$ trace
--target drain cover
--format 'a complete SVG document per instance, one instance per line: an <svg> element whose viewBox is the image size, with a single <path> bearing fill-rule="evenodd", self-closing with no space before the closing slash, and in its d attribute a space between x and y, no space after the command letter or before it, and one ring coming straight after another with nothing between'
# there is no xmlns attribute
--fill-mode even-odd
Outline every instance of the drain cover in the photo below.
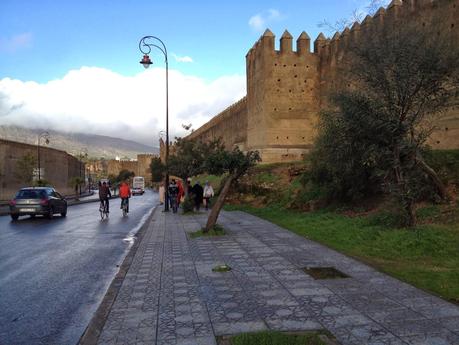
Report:
<svg viewBox="0 0 459 345"><path fill-rule="evenodd" d="M317 280L320 279L331 279L347 278L351 277L333 267L304 267L303 271Z"/></svg>

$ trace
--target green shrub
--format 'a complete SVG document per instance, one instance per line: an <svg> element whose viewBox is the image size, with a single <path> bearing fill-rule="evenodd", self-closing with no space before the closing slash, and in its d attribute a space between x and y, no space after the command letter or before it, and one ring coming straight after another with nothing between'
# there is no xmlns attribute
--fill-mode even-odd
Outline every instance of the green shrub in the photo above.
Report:
<svg viewBox="0 0 459 345"><path fill-rule="evenodd" d="M451 183L459 186L459 150L431 150L426 152L425 155L426 162L433 168L444 182Z"/></svg>
<svg viewBox="0 0 459 345"><path fill-rule="evenodd" d="M184 200L182 204L182 208L184 213L189 213L194 211L194 200L189 196L191 195L187 195L184 199Z"/></svg>

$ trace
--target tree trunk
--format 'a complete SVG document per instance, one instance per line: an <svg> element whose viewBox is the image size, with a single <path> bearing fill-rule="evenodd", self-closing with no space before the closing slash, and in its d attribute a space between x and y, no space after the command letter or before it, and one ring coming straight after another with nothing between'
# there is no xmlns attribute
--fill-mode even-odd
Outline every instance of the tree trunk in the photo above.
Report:
<svg viewBox="0 0 459 345"><path fill-rule="evenodd" d="M446 188L436 173L422 158L418 156L416 159L417 162L422 169L430 178L434 184L440 197L445 201L449 200L449 196L447 192Z"/></svg>
<svg viewBox="0 0 459 345"><path fill-rule="evenodd" d="M414 201L410 200L406 203L405 210L408 218L407 219L407 224L405 224L409 227L414 227L416 224L417 220L415 210L415 205Z"/></svg>
<svg viewBox="0 0 459 345"><path fill-rule="evenodd" d="M224 204L225 199L228 193L232 183L235 179L236 175L229 175L219 195L217 200L211 209L204 232L207 232L211 230L215 225L217 221L220 212Z"/></svg>

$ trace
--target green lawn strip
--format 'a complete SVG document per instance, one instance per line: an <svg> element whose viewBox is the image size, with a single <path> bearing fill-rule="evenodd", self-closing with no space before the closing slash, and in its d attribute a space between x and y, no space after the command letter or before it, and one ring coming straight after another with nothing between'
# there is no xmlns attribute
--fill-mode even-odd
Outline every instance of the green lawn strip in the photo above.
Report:
<svg viewBox="0 0 459 345"><path fill-rule="evenodd" d="M206 174L201 174L192 177L192 184L193 186L196 182L200 182L201 186L205 187L204 186L205 182L209 181L215 192L217 191L223 178L224 178L224 175L219 176Z"/></svg>
<svg viewBox="0 0 459 345"><path fill-rule="evenodd" d="M215 272L226 272L231 271L231 267L225 264L221 265L219 265L213 268L212 271Z"/></svg>
<svg viewBox="0 0 459 345"><path fill-rule="evenodd" d="M259 209L247 206L228 206L228 210L242 210L270 221L294 232L302 236L326 245L343 253L361 260L404 281L423 289L431 291L446 299L457 302L459 298L459 231L457 223L451 224L432 224L422 225L414 230L377 225L371 217L348 217L328 211L321 211L305 213L277 208L269 208Z"/></svg>
<svg viewBox="0 0 459 345"><path fill-rule="evenodd" d="M266 332L246 333L229 337L225 340L219 339L219 345L327 345L319 336L321 334L317 332L299 333L284 333L272 331L264 331Z"/></svg>

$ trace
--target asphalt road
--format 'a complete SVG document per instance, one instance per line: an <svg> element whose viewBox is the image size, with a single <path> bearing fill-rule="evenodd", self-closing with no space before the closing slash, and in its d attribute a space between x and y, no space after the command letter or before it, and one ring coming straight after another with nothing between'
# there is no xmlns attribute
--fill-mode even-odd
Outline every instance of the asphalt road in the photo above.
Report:
<svg viewBox="0 0 459 345"><path fill-rule="evenodd" d="M97 203L82 204L69 207L67 217L63 218L57 215L53 219L21 217L18 222L12 222L9 216L0 217L0 344L67 344L76 344L97 308L133 241L133 236L145 221L153 208L158 202L158 194L148 191L142 196L135 196L130 199L130 212L128 217L123 218L119 209L120 199L112 199L110 205L110 218L101 222Z"/></svg>

